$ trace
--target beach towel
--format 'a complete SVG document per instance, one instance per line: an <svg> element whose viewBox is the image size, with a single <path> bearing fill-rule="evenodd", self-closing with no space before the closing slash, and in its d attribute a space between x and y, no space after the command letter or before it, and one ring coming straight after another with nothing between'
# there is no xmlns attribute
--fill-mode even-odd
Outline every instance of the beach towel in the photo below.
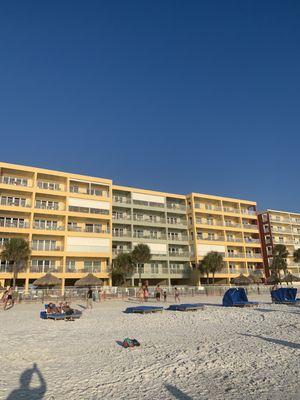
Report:
<svg viewBox="0 0 300 400"><path fill-rule="evenodd" d="M125 348L132 348L138 346L140 346L140 344L137 339L133 338L134 339L126 338L125 338L122 343L122 346Z"/></svg>

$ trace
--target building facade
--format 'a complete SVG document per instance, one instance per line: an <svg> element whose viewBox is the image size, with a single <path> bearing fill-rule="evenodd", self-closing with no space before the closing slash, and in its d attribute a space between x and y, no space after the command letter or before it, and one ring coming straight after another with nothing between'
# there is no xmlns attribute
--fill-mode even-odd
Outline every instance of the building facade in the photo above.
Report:
<svg viewBox="0 0 300 400"><path fill-rule="evenodd" d="M266 276L270 276L270 268L272 263L274 246L278 244L282 244L286 246L289 254L287 261L288 265L288 270L293 274L300 277L300 265L295 263L293 259L293 255L294 251L300 248L300 213L293 213L282 211L268 209L258 215L262 244L262 249L264 260Z"/></svg>
<svg viewBox="0 0 300 400"><path fill-rule="evenodd" d="M29 265L22 267L18 275L18 285L27 289L32 282L47 272L51 272L61 278L63 286L72 286L76 280L91 272L103 280L106 285L111 284L111 268L114 257L123 252L129 252L139 243L147 244L151 252L151 261L130 278L132 284L137 284L140 272L143 280L148 280L149 284L163 283L176 285L187 284L191 281L192 272L207 252L218 251L224 255L225 264L223 270L215 276L217 282L228 283L230 279L241 273L247 274L256 269L263 269L263 262L257 217L256 202L194 193L187 195L182 195L114 185L112 180L4 163L0 163L0 251L4 243L14 237L22 237L29 241L32 252ZM13 277L12 264L2 259L0 271L0 284L7 285Z"/></svg>
<svg viewBox="0 0 300 400"><path fill-rule="evenodd" d="M189 232L192 244L191 247L191 263L196 266L208 252L215 251L223 254L225 263L223 270L216 274L216 280L220 282L228 283L230 279L242 273L246 275L256 270L263 270L263 262L257 215L257 206L255 202L230 198L193 193L187 196Z"/></svg>
<svg viewBox="0 0 300 400"><path fill-rule="evenodd" d="M151 251L151 262L142 266L141 276L143 280L148 280L150 284L164 283L169 284L183 284L189 282L190 272L190 252L187 223L186 204L186 196L139 189L113 185L113 211L112 215L113 231L113 243L112 245L113 257L120 253L132 251L134 246L140 243L147 244ZM137 284L139 276L138 270L132 277L132 284Z"/></svg>
<svg viewBox="0 0 300 400"><path fill-rule="evenodd" d="M26 290L31 282L48 272L52 272L62 279L62 285L71 285L78 279L88 272L92 272L106 284L110 283L110 269L112 257L111 248L112 180L95 178L36 168L0 163L0 246L14 237L22 237L30 242L31 256L29 265L23 267L18 274L18 285L25 286ZM2 259L0 271L0 283L4 284L12 278L12 265Z"/></svg>

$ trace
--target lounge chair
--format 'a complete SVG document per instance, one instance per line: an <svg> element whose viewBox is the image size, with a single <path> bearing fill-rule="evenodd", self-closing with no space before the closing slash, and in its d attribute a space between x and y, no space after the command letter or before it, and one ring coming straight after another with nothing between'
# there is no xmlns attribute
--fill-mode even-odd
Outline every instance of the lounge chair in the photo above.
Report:
<svg viewBox="0 0 300 400"><path fill-rule="evenodd" d="M300 304L300 299L296 299L297 292L297 288L280 288L275 290L271 291L271 298L273 303L277 304L296 305Z"/></svg>
<svg viewBox="0 0 300 400"><path fill-rule="evenodd" d="M55 320L60 320L79 319L82 315L82 311L75 309L73 314L61 313L47 313L47 311L41 311L40 314L40 318L43 319L51 319L57 321ZM48 304L45 304L45 309L47 309L48 308Z"/></svg>
<svg viewBox="0 0 300 400"><path fill-rule="evenodd" d="M161 312L163 311L163 307L151 306L137 306L135 307L130 307L126 308L125 313L137 313L141 314L152 313Z"/></svg>
<svg viewBox="0 0 300 400"><path fill-rule="evenodd" d="M192 311L203 310L204 308L204 306L203 305L199 303L194 303L196 304L174 304L169 306L167 310L180 311Z"/></svg>
<svg viewBox="0 0 300 400"><path fill-rule="evenodd" d="M244 288L229 288L225 293L223 297L223 301L222 302L223 306L230 307L249 307L258 306L258 302L252 302L248 301L248 298Z"/></svg>

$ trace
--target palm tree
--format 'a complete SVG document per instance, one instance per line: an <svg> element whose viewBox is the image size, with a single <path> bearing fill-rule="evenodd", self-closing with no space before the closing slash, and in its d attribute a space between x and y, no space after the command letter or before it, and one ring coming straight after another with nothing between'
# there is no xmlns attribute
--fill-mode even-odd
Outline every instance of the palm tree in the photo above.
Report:
<svg viewBox="0 0 300 400"><path fill-rule="evenodd" d="M300 248L298 248L298 249L294 251L293 255L293 259L295 263L300 263Z"/></svg>
<svg viewBox="0 0 300 400"><path fill-rule="evenodd" d="M141 271L143 264L147 263L150 261L151 257L151 252L149 246L145 244L137 244L139 245L135 246L131 254L133 263L138 267L139 277L139 285L141 285Z"/></svg>
<svg viewBox="0 0 300 400"><path fill-rule="evenodd" d="M132 255L129 253L120 253L113 262L113 266L112 271L113 275L120 276L121 276L122 280L122 283L125 284L126 282L126 278L128 275L132 275L134 271L134 263L132 259Z"/></svg>
<svg viewBox="0 0 300 400"><path fill-rule="evenodd" d="M273 260L270 268L277 278L280 278L280 271L282 270L284 274L286 273L287 269L287 258L289 254L287 250L285 245L281 244L275 245L275 246L273 250Z"/></svg>
<svg viewBox="0 0 300 400"><path fill-rule="evenodd" d="M209 269L209 265L205 256L200 262L198 265L198 270L199 268L200 273L205 274L207 278L207 283L209 283L209 273L210 273Z"/></svg>
<svg viewBox="0 0 300 400"><path fill-rule="evenodd" d="M213 279L213 285L215 282L215 273L219 272L223 268L224 262L222 253L212 251L206 254L206 255L200 263L200 270L202 270L202 272L206 273L207 277L207 281L210 273L212 273Z"/></svg>
<svg viewBox="0 0 300 400"><path fill-rule="evenodd" d="M6 260L13 263L13 287L15 287L16 283L17 276L20 269L24 267L27 263L30 257L31 252L28 241L22 238L12 238L7 242L5 242L3 251L1 253L1 259Z"/></svg>

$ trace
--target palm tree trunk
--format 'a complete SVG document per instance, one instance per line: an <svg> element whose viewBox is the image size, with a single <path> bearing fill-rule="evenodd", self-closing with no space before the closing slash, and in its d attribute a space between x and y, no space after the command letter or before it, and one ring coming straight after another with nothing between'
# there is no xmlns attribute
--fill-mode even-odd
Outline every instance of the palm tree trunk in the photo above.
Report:
<svg viewBox="0 0 300 400"><path fill-rule="evenodd" d="M213 273L213 286L215 283L215 273Z"/></svg>
<svg viewBox="0 0 300 400"><path fill-rule="evenodd" d="M17 266L15 262L13 265L13 286L15 289L17 277Z"/></svg>

